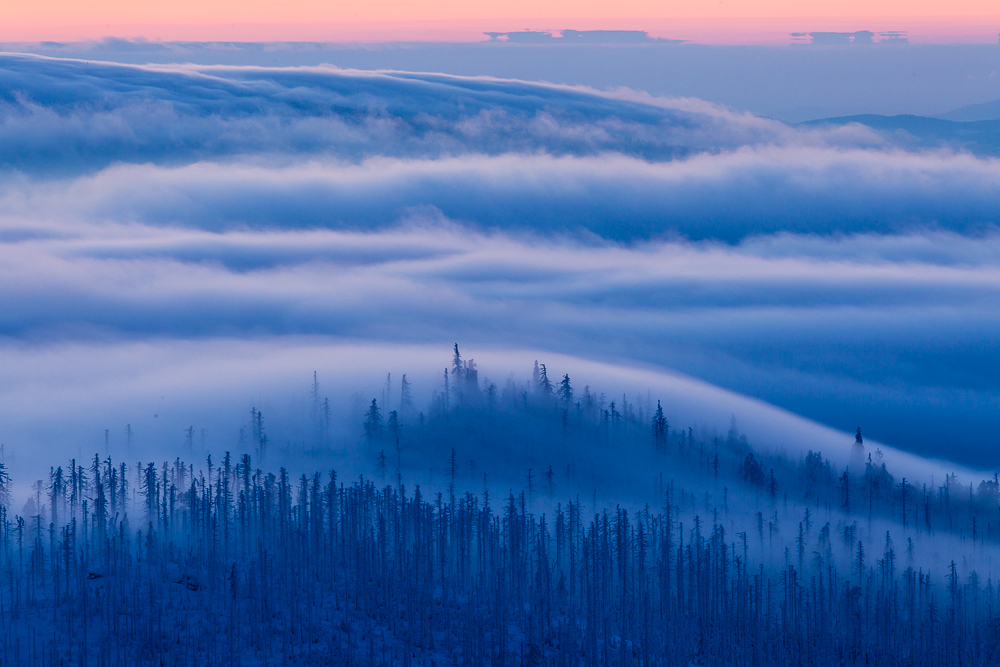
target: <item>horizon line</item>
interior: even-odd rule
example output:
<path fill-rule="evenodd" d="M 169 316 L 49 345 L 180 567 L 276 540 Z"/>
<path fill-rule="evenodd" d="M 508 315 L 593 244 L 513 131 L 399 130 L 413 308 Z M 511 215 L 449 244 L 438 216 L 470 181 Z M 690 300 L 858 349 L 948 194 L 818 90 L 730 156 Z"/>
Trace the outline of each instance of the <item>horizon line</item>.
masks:
<path fill-rule="evenodd" d="M 8 26 L 0 29 L 0 43 L 39 44 L 50 42 L 61 44 L 121 40 L 136 43 L 311 43 L 334 44 L 461 43 L 490 42 L 489 33 L 561 33 L 565 31 L 630 31 L 647 33 L 650 44 L 671 41 L 707 45 L 788 45 L 796 43 L 796 37 L 813 33 L 871 33 L 876 36 L 901 33 L 913 44 L 1000 44 L 1000 16 L 973 20 L 967 18 L 932 20 L 860 18 L 856 20 L 778 19 L 747 18 L 738 20 L 588 19 L 542 18 L 515 20 L 473 20 L 377 22 L 271 23 L 186 24 L 111 23 L 65 26 Z M 559 44 L 562 37 L 553 37 L 548 43 Z"/>

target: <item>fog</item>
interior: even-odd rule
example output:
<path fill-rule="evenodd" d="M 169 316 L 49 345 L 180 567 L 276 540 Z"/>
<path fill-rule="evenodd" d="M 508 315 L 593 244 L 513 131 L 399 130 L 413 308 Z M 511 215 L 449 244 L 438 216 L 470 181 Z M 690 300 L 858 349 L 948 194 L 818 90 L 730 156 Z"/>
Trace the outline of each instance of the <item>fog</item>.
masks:
<path fill-rule="evenodd" d="M 404 418 L 406 428 L 415 428 L 417 413 L 430 414 L 432 397 L 445 391 L 440 371 L 450 365 L 448 346 L 386 344 L 316 336 L 260 337 L 253 339 L 98 341 L 30 345 L 7 342 L 3 347 L 5 362 L 0 379 L 0 426 L 4 433 L 4 460 L 21 493 L 54 462 L 71 459 L 89 460 L 95 453 L 128 461 L 191 456 L 191 446 L 202 455 L 248 451 L 251 408 L 264 413 L 272 449 L 271 462 L 297 469 L 335 460 L 340 470 L 373 475 L 375 455 L 363 444 L 362 413 L 374 397 L 386 413 L 400 409 L 400 381 L 405 373 L 414 395 L 414 413 Z M 536 359 L 546 364 L 553 378 L 568 374 L 581 395 L 585 387 L 611 401 L 623 396 L 650 415 L 659 400 L 675 429 L 696 428 L 704 439 L 727 434 L 734 423 L 758 451 L 798 459 L 810 451 L 819 451 L 840 469 L 849 465 L 854 434 L 830 429 L 790 413 L 681 374 L 664 372 L 640 365 L 603 363 L 543 350 L 517 349 L 493 345 L 464 349 L 465 358 L 475 360 L 484 389 L 490 381 L 502 387 L 509 380 L 530 385 L 530 366 Z M 955 473 L 968 482 L 991 477 L 990 472 L 917 457 L 870 440 L 867 448 L 881 451 L 894 474 L 929 483 Z M 557 453 L 535 454 L 525 444 L 512 439 L 513 456 L 492 461 L 489 450 L 477 454 L 480 467 L 514 468 L 515 477 L 499 483 L 520 486 L 520 470 Z M 331 445 L 317 448 L 309 420 L 314 371 L 321 399 L 329 399 L 333 427 Z M 614 462 L 605 453 L 593 452 L 594 463 L 605 468 L 641 466 L 652 454 L 638 451 Z M 444 463 L 416 450 L 408 453 L 410 477 Z M 187 428 L 193 427 L 195 442 L 185 443 Z M 626 489 L 611 485 L 627 497 Z"/>
<path fill-rule="evenodd" d="M 288 336 L 329 336 L 380 345 L 449 345 L 537 350 L 595 361 L 674 371 L 787 410 L 845 433 L 861 425 L 867 435 L 901 450 L 987 470 L 1000 466 L 994 440 L 997 385 L 997 161 L 952 150 L 914 151 L 862 126 L 798 128 L 696 100 L 491 79 L 393 72 L 177 66 L 137 67 L 7 55 L 0 60 L 5 93 L 0 123 L 6 177 L 0 191 L 1 331 L 10 350 L 79 345 L 146 345 L 152 358 L 183 345 L 228 347 L 224 341 L 282 350 Z M 99 419 L 89 439 L 148 415 L 143 412 Z M 230 438 L 251 401 L 245 397 L 223 407 Z M 299 386 L 315 364 L 297 356 Z M 372 368 L 371 377 L 406 369 Z M 11 419 L 11 433 L 31 430 Z M 161 438 L 180 437 L 175 423 Z M 357 388 L 333 383 L 346 396 Z"/>

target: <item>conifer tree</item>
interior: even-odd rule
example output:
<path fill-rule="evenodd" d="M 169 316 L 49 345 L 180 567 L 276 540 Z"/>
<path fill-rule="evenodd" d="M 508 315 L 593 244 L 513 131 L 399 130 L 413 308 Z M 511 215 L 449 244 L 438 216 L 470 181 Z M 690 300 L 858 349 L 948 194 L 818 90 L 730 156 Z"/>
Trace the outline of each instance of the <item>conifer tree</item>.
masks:
<path fill-rule="evenodd" d="M 652 421 L 652 428 L 654 445 L 657 451 L 662 452 L 666 450 L 668 429 L 668 423 L 664 415 L 660 401 L 658 399 L 657 404 L 657 408 Z"/>
<path fill-rule="evenodd" d="M 547 397 L 553 395 L 553 386 L 547 375 L 547 370 L 545 364 L 540 364 L 540 371 L 538 383 L 538 389 L 542 395 Z"/>
<path fill-rule="evenodd" d="M 400 413 L 404 418 L 412 413 L 413 409 L 413 403 L 411 386 L 407 379 L 406 374 L 403 374 L 401 379 L 400 400 L 400 405 L 399 409 Z"/>
<path fill-rule="evenodd" d="M 5 508 L 9 506 L 11 498 L 10 492 L 11 479 L 4 463 L 0 460 L 0 506 Z"/>
<path fill-rule="evenodd" d="M 377 442 L 381 442 L 383 424 L 381 411 L 379 407 L 376 399 L 372 399 L 371 403 L 368 410 L 365 415 L 365 419 L 363 423 L 365 437 L 368 445 L 371 446 Z"/>
<path fill-rule="evenodd" d="M 383 448 L 379 453 L 376 465 L 376 472 L 378 479 L 384 481 L 386 478 L 388 457 L 386 455 Z"/>
<path fill-rule="evenodd" d="M 561 402 L 566 405 L 572 404 L 573 398 L 573 391 L 568 373 L 565 373 L 559 384 L 558 396 Z"/>

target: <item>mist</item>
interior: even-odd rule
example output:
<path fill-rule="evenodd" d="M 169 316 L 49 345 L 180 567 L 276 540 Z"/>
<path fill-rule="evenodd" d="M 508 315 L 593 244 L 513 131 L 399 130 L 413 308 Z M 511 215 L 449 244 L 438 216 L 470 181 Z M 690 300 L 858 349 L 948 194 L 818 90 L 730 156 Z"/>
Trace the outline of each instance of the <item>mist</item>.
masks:
<path fill-rule="evenodd" d="M 0 646 L 5 664 L 144 664 L 349 664 L 531 664 L 825 664 L 988 665 L 1000 651 L 996 625 L 999 467 L 995 422 L 1000 399 L 998 159 L 947 134 L 923 139 L 854 121 L 793 125 L 699 99 L 480 76 L 310 67 L 127 65 L 3 53 L 0 58 L 0 534 Z"/>
<path fill-rule="evenodd" d="M 0 70 L 6 89 L 0 133 L 7 176 L 0 191 L 0 234 L 5 285 L 0 331 L 14 346 L 124 340 L 157 348 L 180 341 L 281 339 L 285 336 L 333 336 L 385 344 L 510 346 L 677 371 L 844 431 L 857 427 L 902 450 L 984 468 L 997 467 L 992 413 L 1000 398 L 996 377 L 997 161 L 958 149 L 912 150 L 911 142 L 858 125 L 796 127 L 695 100 L 479 77 L 307 68 L 132 66 L 7 55 Z"/>

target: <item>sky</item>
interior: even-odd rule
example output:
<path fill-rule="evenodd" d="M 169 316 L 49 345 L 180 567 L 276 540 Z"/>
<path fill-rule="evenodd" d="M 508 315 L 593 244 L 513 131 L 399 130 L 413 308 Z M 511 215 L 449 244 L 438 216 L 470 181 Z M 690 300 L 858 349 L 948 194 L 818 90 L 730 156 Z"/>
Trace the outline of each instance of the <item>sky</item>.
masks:
<path fill-rule="evenodd" d="M 525 29 L 632 29 L 649 31 L 653 36 L 710 43 L 787 43 L 788 33 L 798 31 L 906 30 L 916 42 L 996 42 L 1000 23 L 1000 8 L 989 0 L 962 0 L 945 4 L 938 0 L 900 1 L 825 0 L 806 3 L 795 0 L 703 0 L 699 2 L 631 0 L 616 3 L 560 0 L 496 0 L 472 3 L 455 0 L 435 0 L 416 3 L 393 0 L 357 1 L 332 3 L 313 0 L 199 1 L 183 0 L 167 3 L 137 3 L 124 0 L 99 0 L 83 3 L 60 0 L 42 0 L 30 3 L 8 2 L 4 4 L 0 41 L 26 41 L 96 39 L 111 35 L 166 40 L 317 41 L 366 42 L 420 40 L 479 40 L 484 30 L 503 31 Z"/>
<path fill-rule="evenodd" d="M 380 383 L 386 374 L 415 373 L 426 396 L 438 388 L 424 369 L 445 364 L 455 341 L 473 358 L 487 352 L 513 361 L 491 368 L 493 376 L 525 372 L 535 358 L 580 359 L 558 369 L 577 377 L 588 363 L 647 370 L 716 387 L 711 411 L 667 407 L 678 422 L 725 430 L 727 413 L 753 399 L 837 433 L 849 444 L 858 425 L 873 442 L 979 469 L 1000 468 L 995 425 L 1000 399 L 1000 241 L 996 202 L 1000 165 L 994 153 L 915 146 L 912 134 L 851 123 L 793 125 L 700 100 L 483 77 L 336 69 L 114 64 L 0 54 L 0 349 L 7 361 L 1 385 L 41 398 L 0 413 L 0 434 L 11 452 L 62 444 L 101 442 L 105 428 L 120 436 L 126 420 L 151 420 L 145 395 L 179 423 L 219 413 L 211 428 L 224 443 L 236 437 L 240 415 L 262 398 L 289 416 L 316 369 L 341 394 Z M 343 369 L 335 350 L 361 347 L 371 381 Z M 70 407 L 66 393 L 105 398 L 101 410 Z M 759 422 L 759 443 L 783 438 L 777 419 L 772 434 Z M 627 392 L 650 390 L 638 380 Z"/>

